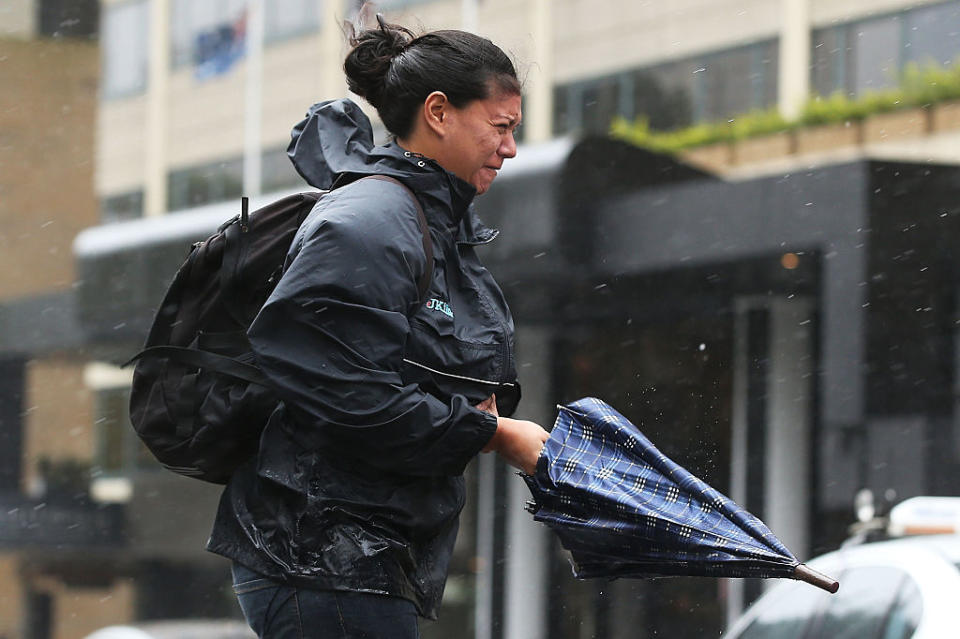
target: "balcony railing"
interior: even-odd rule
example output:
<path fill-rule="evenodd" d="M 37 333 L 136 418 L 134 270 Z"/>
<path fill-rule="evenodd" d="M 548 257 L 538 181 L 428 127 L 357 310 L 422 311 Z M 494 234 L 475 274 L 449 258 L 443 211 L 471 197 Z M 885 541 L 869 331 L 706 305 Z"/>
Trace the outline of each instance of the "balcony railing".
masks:
<path fill-rule="evenodd" d="M 0 496 L 0 549 L 31 547 L 35 548 L 54 547 L 58 549 L 82 548 L 117 547 L 125 544 L 124 525 L 124 506 L 115 504 L 101 505 L 88 499 L 74 500 L 37 500 L 14 494 Z"/>

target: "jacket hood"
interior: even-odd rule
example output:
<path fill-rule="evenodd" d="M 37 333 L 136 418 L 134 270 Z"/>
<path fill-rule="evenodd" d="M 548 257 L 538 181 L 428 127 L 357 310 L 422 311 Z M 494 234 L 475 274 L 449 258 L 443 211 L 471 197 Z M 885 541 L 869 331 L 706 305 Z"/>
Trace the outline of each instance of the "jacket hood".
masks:
<path fill-rule="evenodd" d="M 446 170 L 433 160 L 405 150 L 394 142 L 383 145 L 374 145 L 371 122 L 356 103 L 347 98 L 316 103 L 308 111 L 305 118 L 294 126 L 287 152 L 295 168 L 308 184 L 319 189 L 329 189 L 335 184 L 339 185 L 373 174 L 395 177 L 416 193 L 426 208 L 448 212 L 445 226 L 457 229 L 465 221 L 468 234 L 464 241 L 481 242 L 489 241 L 488 233 L 493 233 L 471 215 L 469 221 L 464 219 L 476 192 L 473 186 Z"/>

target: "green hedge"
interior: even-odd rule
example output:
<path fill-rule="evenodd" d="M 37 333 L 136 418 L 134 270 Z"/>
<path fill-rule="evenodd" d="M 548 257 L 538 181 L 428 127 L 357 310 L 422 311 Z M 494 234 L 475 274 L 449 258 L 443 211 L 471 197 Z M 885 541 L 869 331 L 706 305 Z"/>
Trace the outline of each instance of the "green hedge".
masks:
<path fill-rule="evenodd" d="M 664 152 L 675 152 L 698 146 L 787 131 L 804 126 L 859 121 L 871 115 L 906 108 L 929 106 L 936 103 L 960 98 L 960 57 L 952 67 L 908 65 L 902 73 L 899 87 L 884 91 L 868 92 L 856 98 L 851 98 L 839 92 L 827 97 L 816 96 L 807 101 L 798 120 L 786 121 L 775 108 L 749 112 L 726 121 L 703 123 L 668 132 L 651 131 L 647 120 L 644 116 L 632 122 L 618 117 L 611 126 L 611 135 L 636 145 Z"/>

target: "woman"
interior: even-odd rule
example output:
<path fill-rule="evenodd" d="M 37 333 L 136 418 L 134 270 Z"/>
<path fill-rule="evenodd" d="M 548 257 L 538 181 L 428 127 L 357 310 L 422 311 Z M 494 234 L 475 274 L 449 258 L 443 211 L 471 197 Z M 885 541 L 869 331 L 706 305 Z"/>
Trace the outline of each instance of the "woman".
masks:
<path fill-rule="evenodd" d="M 535 423 L 507 418 L 520 397 L 513 354 L 513 323 L 499 287 L 475 257 L 474 246 L 491 241 L 497 233 L 481 225 L 470 207 L 473 196 L 488 190 L 504 161 L 516 155 L 514 132 L 521 119 L 520 86 L 511 60 L 490 41 L 461 31 L 440 31 L 418 36 L 379 19 L 379 27 L 353 37 L 345 66 L 350 88 L 373 105 L 396 142 L 374 147 L 369 121 L 351 100 L 317 103 L 295 128 L 288 152 L 300 175 L 317 188 L 338 187 L 320 200 L 295 237 L 281 281 L 248 332 L 258 363 L 277 387 L 283 401 L 263 433 L 259 457 L 237 471 L 224 492 L 208 548 L 233 560 L 235 588 L 246 618 L 260 637 L 418 637 L 416 616 L 436 617 L 464 498 L 463 468 L 479 451 L 495 451 L 524 472 L 532 472 L 547 433 Z M 434 255 L 427 300 L 420 299 L 417 282 L 429 270 L 414 196 L 425 212 Z M 386 175 L 403 184 L 360 177 Z"/>

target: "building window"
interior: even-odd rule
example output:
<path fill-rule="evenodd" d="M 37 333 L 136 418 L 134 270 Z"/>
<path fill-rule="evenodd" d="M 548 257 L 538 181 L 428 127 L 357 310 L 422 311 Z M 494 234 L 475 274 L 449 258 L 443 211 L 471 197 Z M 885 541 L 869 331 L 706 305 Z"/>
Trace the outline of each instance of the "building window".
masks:
<path fill-rule="evenodd" d="M 649 126 L 656 130 L 671 130 L 687 126 L 693 121 L 692 104 L 692 87 L 682 80 L 692 75 L 695 69 L 691 62 L 679 62 L 634 72 L 632 80 L 632 113 L 623 115 L 629 119 L 635 118 L 637 114 L 643 114 L 648 118 Z"/>
<path fill-rule="evenodd" d="M 960 62 L 960 4 L 953 2 L 914 9 L 905 14 L 903 22 L 903 49 L 902 60 L 904 64 L 915 63 L 920 65 L 935 64 L 947 66 Z"/>
<path fill-rule="evenodd" d="M 99 2 L 95 0 L 43 0 L 37 9 L 39 33 L 45 36 L 93 39 L 97 36 L 99 17 Z"/>
<path fill-rule="evenodd" d="M 960 6 L 953 1 L 841 25 L 814 30 L 812 34 L 812 62 L 811 83 L 815 93 L 826 96 L 839 91 L 851 96 L 896 86 L 903 70 L 907 64 L 948 66 L 957 62 L 960 52 Z"/>
<path fill-rule="evenodd" d="M 103 95 L 108 99 L 123 97 L 141 93 L 146 89 L 148 72 L 148 28 L 149 8 L 146 0 L 135 0 L 105 6 L 103 10 L 102 47 Z"/>
<path fill-rule="evenodd" d="M 296 37 L 317 30 L 321 23 L 322 3 L 317 0 L 264 0 L 264 38 L 266 43 L 272 43 Z"/>
<path fill-rule="evenodd" d="M 777 99 L 778 47 L 776 42 L 770 41 L 705 56 L 698 59 L 699 65 L 696 69 L 683 69 L 694 78 L 688 89 L 692 95 L 692 118 L 695 122 L 724 120 L 756 109 L 766 109 L 774 105 Z"/>
<path fill-rule="evenodd" d="M 111 223 L 131 219 L 135 219 L 141 217 L 143 213 L 143 205 L 144 195 L 143 190 L 137 190 L 131 192 L 115 195 L 105 197 L 101 199 L 101 223 Z"/>
<path fill-rule="evenodd" d="M 850 62 L 852 58 L 850 54 L 850 46 L 847 40 L 848 29 L 844 27 L 832 27 L 825 29 L 815 30 L 812 35 L 811 70 L 811 86 L 813 93 L 823 96 L 827 96 L 839 90 L 846 92 L 847 78 L 851 76 Z"/>
<path fill-rule="evenodd" d="M 901 27 L 899 15 L 858 23 L 847 37 L 853 49 L 851 83 L 849 87 L 856 95 L 871 90 L 879 90 L 896 86 L 900 69 L 900 35 Z"/>
<path fill-rule="evenodd" d="M 671 130 L 697 122 L 725 119 L 755 109 L 764 109 L 776 103 L 778 54 L 776 41 L 766 41 L 746 46 L 588 80 L 558 87 L 555 92 L 554 133 L 561 134 L 576 131 L 584 133 L 605 134 L 616 116 L 632 120 L 641 116 L 647 118 L 651 127 L 656 130 Z"/>
<path fill-rule="evenodd" d="M 580 95 L 580 128 L 584 133 L 603 134 L 607 132 L 614 117 L 621 112 L 620 95 L 623 82 L 621 77 L 613 77 L 596 81 L 584 87 Z"/>
<path fill-rule="evenodd" d="M 262 156 L 262 177 L 261 186 L 264 193 L 305 187 L 305 181 L 295 170 L 284 148 L 266 150 Z"/>
<path fill-rule="evenodd" d="M 24 368 L 25 362 L 20 358 L 12 358 L 8 354 L 0 359 L 0 495 L 19 493 L 24 456 L 23 445 L 24 440 L 25 390 L 26 377 Z"/>
<path fill-rule="evenodd" d="M 243 169 L 242 158 L 228 160 L 171 171 L 168 177 L 168 206 L 171 211 L 176 211 L 233 198 L 238 198 L 242 195 Z"/>
<path fill-rule="evenodd" d="M 96 446 L 94 465 L 98 473 L 108 476 L 124 475 L 134 471 L 161 469 L 160 465 L 137 436 L 131 424 L 129 411 L 130 393 L 130 373 L 106 364 L 96 363 L 89 366 L 86 376 L 94 397 L 94 419 Z"/>

